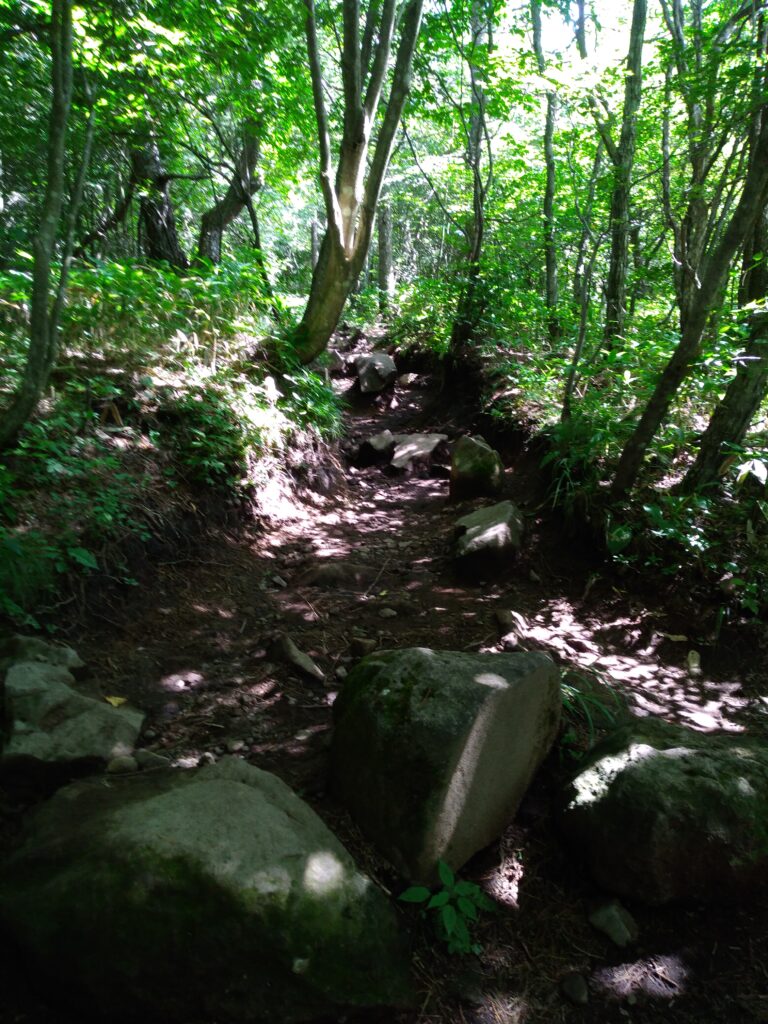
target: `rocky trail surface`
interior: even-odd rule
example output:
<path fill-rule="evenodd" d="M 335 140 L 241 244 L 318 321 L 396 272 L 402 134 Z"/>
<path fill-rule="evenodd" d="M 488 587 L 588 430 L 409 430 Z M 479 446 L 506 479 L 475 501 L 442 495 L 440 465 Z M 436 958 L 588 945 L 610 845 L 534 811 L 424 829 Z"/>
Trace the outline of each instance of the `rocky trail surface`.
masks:
<path fill-rule="evenodd" d="M 763 649 L 722 636 L 716 646 L 692 620 L 624 591 L 622 582 L 552 519 L 531 482 L 531 461 L 509 449 L 503 494 L 518 504 L 527 522 L 524 543 L 515 563 L 493 578 L 478 580 L 457 575 L 451 547 L 456 520 L 488 501 L 449 502 L 447 460 L 439 451 L 397 470 L 359 456 L 361 443 L 388 428 L 394 434 L 445 434 L 451 442 L 473 425 L 455 423 L 428 378 L 408 374 L 388 396 L 352 405 L 338 463 L 329 462 L 321 474 L 325 492 L 303 502 L 276 481 L 263 501 L 268 518 L 248 530 L 222 530 L 188 540 L 186 549 L 154 565 L 147 585 L 102 604 L 65 637 L 86 662 L 101 696 L 125 698 L 148 715 L 141 746 L 183 768 L 213 762 L 230 753 L 279 776 L 315 809 L 369 875 L 395 894 L 403 886 L 325 790 L 333 703 L 351 666 L 372 650 L 420 647 L 467 652 L 546 651 L 578 689 L 585 681 L 596 702 L 577 703 L 561 738 L 503 837 L 472 860 L 462 875 L 480 883 L 498 906 L 476 926 L 480 956 L 447 956 L 426 925 L 418 924 L 414 968 L 420 988 L 419 1010 L 375 1018 L 405 1024 L 586 1021 L 768 1021 L 768 936 L 766 907 L 756 900 L 736 908 L 696 904 L 655 909 L 628 901 L 638 935 L 623 949 L 590 923 L 590 915 L 606 902 L 574 853 L 562 842 L 553 810 L 580 746 L 624 712 L 659 717 L 708 733 L 763 732 Z M 67 1019 L 53 992 L 41 999 L 40 987 L 6 959 L 4 1024 L 34 1024 Z M 6 808 L 6 832 L 13 833 L 13 806 Z M 120 970 L 104 950 L 104 970 Z M 618 703 L 604 687 L 609 682 L 622 698 Z"/>

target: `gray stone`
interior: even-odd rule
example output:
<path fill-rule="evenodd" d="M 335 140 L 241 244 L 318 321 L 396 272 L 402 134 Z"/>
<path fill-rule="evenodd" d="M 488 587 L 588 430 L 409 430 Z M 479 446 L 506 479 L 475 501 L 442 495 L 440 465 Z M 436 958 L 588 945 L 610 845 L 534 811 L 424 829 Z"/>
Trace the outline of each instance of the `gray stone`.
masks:
<path fill-rule="evenodd" d="M 577 972 L 570 972 L 563 977 L 560 982 L 560 987 L 561 991 L 566 998 L 575 1005 L 582 1006 L 587 1005 L 589 1001 L 589 989 L 587 979 L 581 974 Z"/>
<path fill-rule="evenodd" d="M 502 566 L 519 551 L 523 534 L 523 518 L 517 507 L 511 501 L 505 501 L 478 510 L 459 519 L 456 524 L 455 555 L 457 559 L 472 563 L 486 563 L 488 567 Z"/>
<path fill-rule="evenodd" d="M 407 470 L 413 462 L 428 463 L 438 447 L 441 443 L 447 441 L 447 434 L 412 434 L 410 435 L 394 435 L 395 446 L 390 465 L 397 470 Z"/>
<path fill-rule="evenodd" d="M 639 930 L 637 924 L 631 914 L 616 900 L 597 909 L 589 917 L 590 924 L 609 938 L 618 947 L 623 948 L 636 941 L 639 936 Z"/>
<path fill-rule="evenodd" d="M 278 778 L 235 758 L 191 772 L 153 772 L 112 779 L 108 787 L 95 780 L 64 787 L 30 819 L 22 844 L 0 870 L 0 920 L 35 962 L 38 972 L 87 995 L 100 1019 L 132 1023 L 145 1019 L 181 1024 L 191 1021 L 227 1020 L 228 1024 L 311 1020 L 351 1008 L 408 1003 L 410 994 L 407 950 L 402 942 L 395 914 L 382 892 L 358 870 L 349 854 L 313 811 Z"/>
<path fill-rule="evenodd" d="M 395 381 L 397 374 L 397 370 L 394 360 L 385 352 L 374 352 L 368 355 L 360 355 L 355 362 L 355 368 L 358 379 L 360 390 L 363 394 L 380 392 Z"/>
<path fill-rule="evenodd" d="M 19 635 L 14 635 L 0 641 L 0 673 L 16 662 L 31 662 L 38 661 L 72 670 L 84 667 L 84 663 L 73 649 L 67 646 L 48 642 L 36 637 L 27 637 Z"/>
<path fill-rule="evenodd" d="M 110 760 L 106 766 L 106 773 L 111 775 L 128 774 L 135 772 L 139 770 L 139 763 L 135 757 L 128 755 L 121 755 Z"/>
<path fill-rule="evenodd" d="M 380 618 L 385 619 L 389 619 L 394 618 L 398 616 L 398 612 L 394 609 L 389 607 L 384 607 L 379 610 L 378 614 Z"/>
<path fill-rule="evenodd" d="M 361 658 L 374 652 L 378 646 L 378 640 L 366 637 L 356 637 L 351 641 L 350 648 L 351 653 L 355 657 Z"/>
<path fill-rule="evenodd" d="M 497 837 L 513 818 L 523 794 L 557 734 L 560 712 L 559 674 L 550 658 L 544 654 L 481 655 L 416 648 L 372 654 L 353 668 L 334 706 L 335 727 L 331 751 L 332 788 L 361 828 L 406 878 L 432 883 L 440 858 L 457 870 L 473 854 Z"/>
<path fill-rule="evenodd" d="M 766 885 L 768 876 L 768 748 L 763 742 L 740 735 L 709 735 L 646 717 L 623 726 L 595 747 L 567 790 L 562 823 L 565 837 L 586 861 L 596 882 L 608 891 L 656 905 L 685 900 L 722 900 Z"/>
<path fill-rule="evenodd" d="M 4 688 L 5 718 L 9 725 L 1 760 L 4 767 L 23 760 L 30 760 L 45 765 L 61 765 L 81 761 L 100 760 L 105 762 L 132 752 L 144 720 L 143 713 L 124 705 L 116 708 L 103 701 L 86 696 L 73 688 L 74 679 L 66 668 L 44 662 L 36 661 L 16 663 L 7 671 Z"/>
<path fill-rule="evenodd" d="M 395 449 L 395 438 L 391 431 L 387 429 L 362 441 L 357 454 L 358 461 L 364 465 L 368 465 L 387 460 Z"/>
<path fill-rule="evenodd" d="M 152 769 L 165 768 L 169 767 L 171 763 L 171 759 L 156 752 L 145 749 L 135 750 L 134 757 L 140 768 L 147 770 Z"/>
<path fill-rule="evenodd" d="M 307 654 L 301 651 L 290 637 L 283 635 L 277 640 L 277 651 L 284 660 L 304 674 L 321 682 L 325 680 L 325 674 Z"/>
<path fill-rule="evenodd" d="M 483 438 L 466 435 L 460 438 L 454 446 L 451 460 L 450 479 L 450 497 L 454 500 L 497 495 L 500 491 L 503 483 L 504 467 L 500 455 Z"/>
<path fill-rule="evenodd" d="M 335 674 L 338 679 L 343 681 L 348 675 L 348 671 L 346 667 L 340 664 L 335 670 Z"/>

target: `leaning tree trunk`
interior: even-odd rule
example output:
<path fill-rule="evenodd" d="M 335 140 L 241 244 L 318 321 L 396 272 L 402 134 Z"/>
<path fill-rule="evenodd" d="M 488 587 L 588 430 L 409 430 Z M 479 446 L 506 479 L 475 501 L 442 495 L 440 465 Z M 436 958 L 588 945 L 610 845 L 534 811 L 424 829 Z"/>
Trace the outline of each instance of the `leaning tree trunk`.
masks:
<path fill-rule="evenodd" d="M 307 306 L 294 338 L 295 350 L 301 363 L 308 363 L 324 349 L 337 325 L 346 302 L 355 285 L 368 253 L 378 201 L 410 84 L 412 60 L 420 28 L 423 0 L 409 0 L 402 16 L 402 27 L 388 100 L 374 145 L 371 141 L 387 73 L 397 15 L 397 1 L 370 2 L 361 35 L 360 0 L 343 0 L 342 82 L 343 86 L 343 130 L 337 174 L 333 174 L 329 125 L 316 24 L 314 0 L 307 0 L 307 40 L 320 151 L 321 179 L 327 225 L 314 272 Z"/>
<path fill-rule="evenodd" d="M 752 228 L 761 210 L 764 193 L 768 184 L 768 107 L 762 109 L 760 134 L 751 155 L 748 172 L 738 204 L 717 244 L 704 258 L 698 290 L 687 311 L 685 327 L 678 345 L 663 372 L 643 414 L 622 452 L 611 489 L 612 497 L 622 497 L 635 483 L 647 448 L 663 420 L 672 401 L 698 353 L 710 313 L 717 307 L 735 254 Z"/>
<path fill-rule="evenodd" d="M 70 203 L 68 233 L 56 295 L 52 304 L 50 299 L 52 266 L 64 199 L 65 181 L 66 138 L 72 98 L 72 50 L 73 40 L 71 0 L 52 0 L 50 32 L 52 93 L 47 145 L 48 155 L 46 188 L 39 227 L 33 242 L 33 265 L 29 345 L 26 364 L 20 387 L 0 421 L 0 451 L 11 445 L 35 410 L 46 386 L 57 355 L 59 322 L 64 299 L 76 217 L 84 185 L 90 141 L 88 142 L 73 195 Z"/>
<path fill-rule="evenodd" d="M 215 265 L 221 261 L 223 233 L 226 229 L 246 208 L 250 209 L 249 201 L 261 187 L 261 180 L 255 173 L 259 158 L 260 146 L 258 125 L 249 121 L 244 127 L 242 146 L 236 158 L 234 172 L 224 196 L 203 214 L 199 236 L 197 259 L 209 261 Z"/>
<path fill-rule="evenodd" d="M 181 269 L 188 268 L 188 261 L 179 241 L 169 187 L 170 177 L 163 168 L 156 140 L 150 136 L 131 152 L 132 175 L 141 194 L 139 220 L 142 249 L 148 259 L 168 262 L 171 266 Z"/>
<path fill-rule="evenodd" d="M 635 151 L 637 114 L 640 103 L 642 87 L 642 53 L 647 14 L 647 0 L 635 0 L 634 4 L 625 82 L 625 93 L 620 140 L 617 148 L 612 148 L 611 155 L 615 165 L 610 215 L 611 241 L 609 268 L 606 286 L 606 316 L 604 334 L 604 346 L 610 349 L 617 338 L 623 334 L 626 311 L 626 290 L 630 228 L 630 190 Z"/>
<path fill-rule="evenodd" d="M 754 321 L 745 349 L 740 355 L 736 376 L 731 380 L 722 401 L 716 407 L 702 438 L 697 458 L 686 474 L 680 486 L 681 492 L 692 493 L 718 481 L 724 461 L 730 452 L 741 445 L 765 397 L 768 386 L 768 316 L 763 313 L 754 315 Z M 745 279 L 746 284 L 742 298 L 745 303 L 758 301 L 768 296 L 768 264 L 763 258 L 746 268 Z M 747 259 L 768 252 L 768 208 L 764 207 L 763 212 L 756 226 L 751 245 L 747 247 Z"/>

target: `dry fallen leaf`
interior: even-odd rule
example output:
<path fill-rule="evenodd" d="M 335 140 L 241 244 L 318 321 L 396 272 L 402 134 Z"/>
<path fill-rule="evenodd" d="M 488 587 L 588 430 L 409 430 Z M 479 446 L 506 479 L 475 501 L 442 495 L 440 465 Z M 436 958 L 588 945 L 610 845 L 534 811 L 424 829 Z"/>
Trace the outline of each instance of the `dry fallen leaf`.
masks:
<path fill-rule="evenodd" d="M 105 696 L 104 699 L 114 707 L 118 707 L 126 703 L 127 699 L 126 697 L 112 696 Z"/>

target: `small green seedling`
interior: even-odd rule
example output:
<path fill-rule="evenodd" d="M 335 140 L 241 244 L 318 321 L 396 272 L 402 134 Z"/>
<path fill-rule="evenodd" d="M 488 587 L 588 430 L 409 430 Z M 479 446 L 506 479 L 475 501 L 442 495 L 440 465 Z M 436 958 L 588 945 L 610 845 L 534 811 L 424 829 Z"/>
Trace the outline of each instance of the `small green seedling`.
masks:
<path fill-rule="evenodd" d="M 438 861 L 438 873 L 443 886 L 434 892 L 424 886 L 414 886 L 407 889 L 398 897 L 402 902 L 426 904 L 424 911 L 435 911 L 433 918 L 438 935 L 447 945 L 449 953 L 480 953 L 481 947 L 472 941 L 471 929 L 478 916 L 478 911 L 491 911 L 495 909 L 494 904 L 476 883 L 456 879 L 454 872 L 444 861 Z"/>

